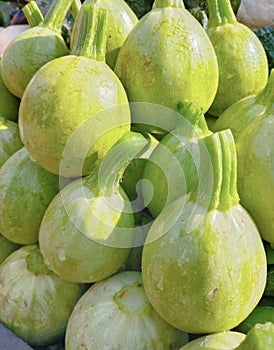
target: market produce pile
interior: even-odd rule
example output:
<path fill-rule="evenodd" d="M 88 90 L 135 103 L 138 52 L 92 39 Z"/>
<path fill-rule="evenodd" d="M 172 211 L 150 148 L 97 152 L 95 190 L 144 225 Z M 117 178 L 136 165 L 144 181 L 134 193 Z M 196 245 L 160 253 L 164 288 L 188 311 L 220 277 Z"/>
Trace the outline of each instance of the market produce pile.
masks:
<path fill-rule="evenodd" d="M 30 1 L 21 8 L 28 24 L 7 26 L 0 37 L 0 322 L 33 348 L 38 349 L 175 350 L 208 349 L 269 350 L 274 346 L 274 160 L 274 114 L 273 23 L 251 22 L 238 15 L 249 2 L 224 0 L 190 1 L 174 0 L 137 1 L 110 0 L 53 0 L 46 11 L 39 1 Z M 9 27 L 16 27 L 16 33 L 3 34 Z M 63 25 L 69 19 L 69 29 Z"/>

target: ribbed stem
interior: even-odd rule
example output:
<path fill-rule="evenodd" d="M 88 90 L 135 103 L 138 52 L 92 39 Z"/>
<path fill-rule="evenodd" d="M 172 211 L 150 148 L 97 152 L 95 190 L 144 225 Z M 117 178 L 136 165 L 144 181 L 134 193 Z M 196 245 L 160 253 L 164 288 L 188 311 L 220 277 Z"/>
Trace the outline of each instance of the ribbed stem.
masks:
<path fill-rule="evenodd" d="M 101 8 L 97 8 L 93 3 L 88 4 L 84 4 L 81 9 L 77 23 L 77 26 L 74 30 L 74 39 L 73 44 L 71 50 L 71 54 L 76 55 L 83 56 L 104 62 L 105 60 L 106 47 L 107 35 L 107 14 L 106 10 Z"/>
<path fill-rule="evenodd" d="M 42 14 L 36 2 L 37 1 L 31 1 L 23 7 L 22 10 L 25 16 L 30 27 L 34 27 L 40 24 L 44 19 Z"/>
<path fill-rule="evenodd" d="M 220 197 L 218 209 L 223 212 L 228 211 L 230 207 L 239 203 L 239 198 L 237 190 L 237 162 L 235 142 L 231 131 L 227 129 L 223 132 L 219 133 L 219 137 L 221 142 L 222 152 L 222 162 L 223 174 L 222 185 L 220 193 Z"/>
<path fill-rule="evenodd" d="M 176 133 L 179 133 L 180 128 L 185 128 L 188 121 L 191 125 L 190 126 L 192 130 L 190 131 L 191 135 L 200 136 L 206 135 L 210 133 L 206 120 L 203 113 L 202 108 L 195 103 L 193 102 L 185 101 L 177 104 L 177 107 L 180 114 L 184 117 L 180 123 L 179 121 L 176 127 Z M 184 130 L 181 131 L 185 134 Z"/>
<path fill-rule="evenodd" d="M 36 276 L 48 274 L 50 273 L 50 271 L 45 264 L 44 261 L 43 257 L 37 247 L 37 250 L 35 250 L 26 256 L 26 258 L 27 270 L 32 273 Z"/>
<path fill-rule="evenodd" d="M 106 155 L 103 160 L 99 167 L 98 172 L 98 185 L 102 194 L 110 194 L 116 191 L 117 187 L 121 181 L 125 170 L 131 160 L 143 153 L 144 153 L 149 145 L 149 141 L 145 137 L 139 133 L 129 131 L 124 134 Z"/>
<path fill-rule="evenodd" d="M 199 191 L 203 192 L 203 188 L 205 193 L 193 194 L 197 198 L 209 198 L 203 202 L 208 203 L 208 211 L 217 209 L 223 212 L 227 211 L 231 206 L 239 203 L 239 199 L 237 191 L 236 159 L 236 152 L 234 140 L 231 131 L 228 129 L 208 136 L 200 140 L 199 140 L 201 152 L 201 166 L 200 173 L 203 177 L 203 173 L 212 173 L 212 182 L 211 193 L 208 193 L 208 186 L 203 186 L 203 184 L 199 186 Z M 203 181 L 202 177 L 199 181 Z"/>
<path fill-rule="evenodd" d="M 184 4 L 182 0 L 155 0 L 153 4 L 152 9 L 161 8 L 173 7 L 174 8 L 180 8 L 185 9 L 185 8 Z"/>
<path fill-rule="evenodd" d="M 43 22 L 43 26 L 45 26 L 57 31 L 61 33 L 62 25 L 67 13 L 69 10 L 71 6 L 73 0 L 53 0 L 53 1 L 47 13 Z"/>
<path fill-rule="evenodd" d="M 80 11 L 81 7 L 81 5 L 82 5 L 80 0 L 73 0 L 70 8 L 70 11 L 74 19 L 76 18 Z"/>
<path fill-rule="evenodd" d="M 233 23 L 237 22 L 237 19 L 234 13 L 231 5 L 230 0 L 207 0 L 208 6 L 209 17 L 208 22 L 208 28 L 216 27 L 221 26 L 228 23 Z"/>

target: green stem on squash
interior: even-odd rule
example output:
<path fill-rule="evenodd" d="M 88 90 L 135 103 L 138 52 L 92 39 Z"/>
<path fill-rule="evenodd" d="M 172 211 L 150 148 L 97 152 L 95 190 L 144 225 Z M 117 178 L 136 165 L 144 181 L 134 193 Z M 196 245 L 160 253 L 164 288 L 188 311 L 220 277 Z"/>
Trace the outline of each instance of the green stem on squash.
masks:
<path fill-rule="evenodd" d="M 153 4 L 152 9 L 161 8 L 165 8 L 169 7 L 176 8 L 180 8 L 185 9 L 185 8 L 184 4 L 182 0 L 155 0 Z"/>
<path fill-rule="evenodd" d="M 221 26 L 228 23 L 236 23 L 237 19 L 235 15 L 231 5 L 230 0 L 207 0 L 208 6 L 209 17 L 208 22 L 208 28 L 216 27 Z"/>
<path fill-rule="evenodd" d="M 122 179 L 124 172 L 130 161 L 139 155 L 145 152 L 149 145 L 149 141 L 141 134 L 130 131 L 127 131 L 116 143 L 106 155 L 97 170 L 95 176 L 91 175 L 90 179 L 94 182 L 96 175 L 98 179 L 98 186 L 101 193 L 105 195 L 108 194 L 110 195 L 116 191 Z"/>
<path fill-rule="evenodd" d="M 107 37 L 107 13 L 105 9 L 95 7 L 93 3 L 82 5 L 82 9 L 79 15 L 78 25 L 74 32 L 75 38 L 70 54 L 82 56 L 100 61 L 105 62 L 106 45 Z"/>
<path fill-rule="evenodd" d="M 67 13 L 69 10 L 71 6 L 73 0 L 53 0 L 53 1 L 48 11 L 42 24 L 44 26 L 52 29 L 57 31 L 61 33 L 62 25 Z"/>
<path fill-rule="evenodd" d="M 80 0 L 73 0 L 70 8 L 70 11 L 74 19 L 76 18 L 80 11 L 80 9 L 82 5 Z"/>
<path fill-rule="evenodd" d="M 201 136 L 209 134 L 209 131 L 208 126 L 201 107 L 200 107 L 195 103 L 193 102 L 185 101 L 177 104 L 177 107 L 179 112 L 184 118 L 181 123 L 179 121 L 176 127 L 176 132 L 180 133 L 180 128 L 184 128 L 188 127 L 186 122 L 190 122 L 189 128 L 192 130 L 190 130 L 190 134 L 189 136 L 193 135 L 194 136 Z M 185 134 L 185 130 L 182 130 L 182 133 Z"/>
<path fill-rule="evenodd" d="M 223 176 L 218 209 L 224 212 L 230 209 L 230 207 L 239 204 L 239 198 L 237 190 L 237 165 L 236 148 L 234 138 L 232 132 L 228 129 L 219 134 L 222 150 L 222 160 Z"/>
<path fill-rule="evenodd" d="M 27 270 L 32 273 L 36 276 L 48 274 L 50 273 L 50 271 L 46 265 L 45 265 L 43 257 L 38 248 L 33 251 L 34 252 L 29 253 L 26 257 Z"/>
<path fill-rule="evenodd" d="M 206 173 L 212 174 L 212 180 L 210 177 L 209 181 L 212 181 L 212 187 L 200 186 L 199 190 L 205 188 L 204 193 L 199 194 L 200 199 L 204 197 L 210 199 L 204 202 L 208 204 L 208 211 L 217 209 L 223 212 L 227 211 L 231 206 L 239 203 L 239 199 L 237 191 L 236 159 L 236 151 L 234 139 L 231 131 L 227 129 L 208 136 L 200 140 L 199 141 L 201 152 L 201 167 L 200 174 L 202 175 Z M 195 192 L 194 196 L 199 197 Z M 208 190 L 210 187 L 210 194 Z"/>
<path fill-rule="evenodd" d="M 42 14 L 36 2 L 37 1 L 31 1 L 23 7 L 22 10 L 25 16 L 30 27 L 34 27 L 40 24 L 44 19 Z"/>

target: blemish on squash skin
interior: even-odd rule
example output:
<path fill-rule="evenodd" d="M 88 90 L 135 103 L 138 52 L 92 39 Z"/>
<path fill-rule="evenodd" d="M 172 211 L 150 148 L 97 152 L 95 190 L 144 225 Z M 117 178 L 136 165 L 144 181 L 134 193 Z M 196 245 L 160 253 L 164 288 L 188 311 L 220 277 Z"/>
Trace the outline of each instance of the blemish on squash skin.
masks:
<path fill-rule="evenodd" d="M 125 295 L 125 291 L 122 291 L 120 295 L 121 300 Z"/>
<path fill-rule="evenodd" d="M 215 296 L 218 291 L 218 288 L 215 288 L 214 290 L 210 292 L 207 298 L 208 301 L 212 301 L 213 300 Z"/>

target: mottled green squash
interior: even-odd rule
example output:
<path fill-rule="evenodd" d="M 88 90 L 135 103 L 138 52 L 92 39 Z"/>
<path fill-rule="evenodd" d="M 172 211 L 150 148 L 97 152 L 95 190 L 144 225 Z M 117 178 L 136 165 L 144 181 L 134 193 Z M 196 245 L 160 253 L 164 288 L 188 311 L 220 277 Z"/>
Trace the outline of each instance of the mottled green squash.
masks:
<path fill-rule="evenodd" d="M 206 112 L 212 103 L 216 93 L 218 82 L 218 68 L 216 56 L 211 43 L 200 23 L 185 9 L 182 1 L 172 0 L 156 0 L 151 11 L 143 17 L 130 33 L 120 51 L 117 60 L 115 71 L 125 88 L 130 102 L 146 102 L 165 106 L 177 111 L 177 104 L 184 99 L 195 102 Z M 158 126 L 157 119 L 162 118 L 159 114 L 151 123 L 156 127 Z M 170 119 L 170 129 L 174 128 L 174 120 Z"/>
<path fill-rule="evenodd" d="M 229 330 L 236 326 L 247 317 L 257 304 L 262 296 L 265 287 L 267 267 L 264 247 L 256 225 L 245 209 L 240 205 L 236 185 L 236 153 L 234 141 L 230 129 L 206 137 L 198 141 L 201 147 L 202 165 L 201 173 L 210 173 L 212 166 L 212 178 L 203 179 L 186 201 L 182 196 L 167 206 L 154 222 L 148 234 L 143 251 L 142 264 L 142 272 L 145 290 L 152 305 L 164 320 L 179 329 L 192 333 L 206 334 L 220 332 Z M 212 180 L 212 188 L 209 192 L 208 184 Z"/>
<path fill-rule="evenodd" d="M 229 0 L 207 0 L 209 12 L 209 17 L 207 33 L 213 46 L 218 60 L 219 74 L 219 81 L 217 93 L 213 102 L 209 110 L 210 114 L 217 117 L 235 102 L 245 97 L 258 92 L 266 85 L 268 74 L 268 63 L 265 51 L 259 39 L 250 28 L 238 22 L 232 8 Z"/>
<path fill-rule="evenodd" d="M 38 25 L 28 29 L 21 34 L 11 42 L 5 50 L 2 57 L 1 64 L 1 72 L 4 83 L 11 93 L 20 98 L 22 97 L 26 87 L 33 76 L 44 64 L 60 56 L 68 55 L 69 51 L 61 34 L 62 23 L 73 0 L 54 0 L 43 22 Z"/>
<path fill-rule="evenodd" d="M 86 178 L 81 178 L 64 187 L 51 202 L 46 211 L 41 224 L 39 234 L 39 242 L 42 253 L 48 266 L 63 279 L 73 282 L 87 283 L 101 280 L 117 272 L 129 255 L 133 246 L 139 246 L 145 240 L 141 235 L 139 244 L 135 241 L 134 217 L 132 207 L 120 185 L 121 176 L 120 169 L 124 162 L 130 160 L 146 146 L 147 140 L 140 135 L 129 132 L 124 135 L 116 146 L 108 153 L 102 165 Z"/>
<path fill-rule="evenodd" d="M 274 70 L 272 70 L 266 86 L 258 93 L 242 100 L 234 104 L 222 114 L 214 126 L 214 130 L 220 130 L 227 127 L 231 128 L 236 141 L 236 145 L 238 162 L 238 188 L 241 204 L 247 209 L 254 219 L 257 225 L 263 239 L 273 244 L 274 242 L 274 218 L 273 214 L 274 196 L 274 180 L 273 176 L 274 166 L 274 135 L 273 131 L 274 119 Z"/>
<path fill-rule="evenodd" d="M 38 246 L 36 244 L 21 247 L 10 255 L 0 266 L 0 322 L 7 326 L 18 336 L 32 346 L 50 345 L 62 340 L 65 332 L 68 319 L 76 303 L 86 289 L 86 285 L 70 283 L 61 279 L 46 267 Z"/>
<path fill-rule="evenodd" d="M 131 118 L 126 93 L 118 78 L 105 62 L 105 53 L 107 34 L 107 23 L 106 10 L 96 7 L 92 4 L 87 4 L 82 6 L 76 32 L 77 38 L 70 55 L 58 58 L 45 65 L 37 72 L 28 86 L 21 101 L 19 112 L 19 125 L 22 141 L 32 157 L 40 166 L 53 173 L 68 177 L 84 176 L 89 174 L 95 166 L 99 164 L 106 153 L 125 132 L 130 129 L 130 122 Z"/>

